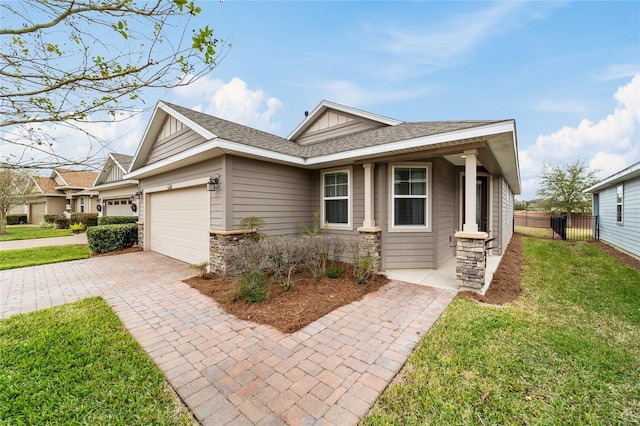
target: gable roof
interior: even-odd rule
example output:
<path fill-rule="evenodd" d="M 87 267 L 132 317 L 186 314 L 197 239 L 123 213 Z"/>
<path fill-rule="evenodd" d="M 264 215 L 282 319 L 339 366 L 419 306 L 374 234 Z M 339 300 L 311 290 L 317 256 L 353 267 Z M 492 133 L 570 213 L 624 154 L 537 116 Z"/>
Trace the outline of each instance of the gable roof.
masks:
<path fill-rule="evenodd" d="M 51 177 L 53 179 L 57 175 L 63 180 L 64 184 L 56 186 L 58 189 L 63 188 L 69 188 L 84 189 L 92 186 L 98 174 L 95 172 L 83 170 L 80 171 L 76 170 L 62 169 L 58 168 L 53 170 Z"/>
<path fill-rule="evenodd" d="M 587 193 L 594 193 L 606 188 L 634 178 L 640 177 L 640 161 L 606 178 L 592 186 L 588 188 L 583 192 Z"/>
<path fill-rule="evenodd" d="M 133 161 L 133 156 L 123 154 L 115 153 L 110 153 L 106 160 L 100 173 L 96 177 L 91 187 L 95 187 L 101 185 L 107 178 L 109 174 L 113 167 L 118 167 L 122 172 L 122 174 L 126 174 L 128 172 L 131 165 Z M 136 182 L 128 182 L 131 183 L 138 183 Z"/>
<path fill-rule="evenodd" d="M 347 162 L 421 150 L 455 146 L 484 141 L 495 156 L 495 162 L 506 177 L 514 193 L 520 193 L 520 183 L 515 124 L 515 120 L 482 120 L 403 122 L 326 101 L 322 101 L 291 134 L 288 139 L 176 105 L 159 101 L 126 178 L 140 178 L 226 153 L 234 154 L 302 167 L 320 168 Z M 303 145 L 297 143 L 292 139 L 302 134 L 321 115 L 331 108 L 381 123 L 381 127 L 367 129 Z M 172 116 L 206 139 L 200 145 L 167 159 L 146 166 L 146 161 L 155 141 L 156 135 L 168 116 Z"/>
<path fill-rule="evenodd" d="M 39 176 L 32 176 L 31 177 L 37 189 L 37 192 L 39 192 L 43 195 L 60 195 L 64 196 L 64 193 L 56 189 L 57 184 L 54 179 L 49 177 Z"/>

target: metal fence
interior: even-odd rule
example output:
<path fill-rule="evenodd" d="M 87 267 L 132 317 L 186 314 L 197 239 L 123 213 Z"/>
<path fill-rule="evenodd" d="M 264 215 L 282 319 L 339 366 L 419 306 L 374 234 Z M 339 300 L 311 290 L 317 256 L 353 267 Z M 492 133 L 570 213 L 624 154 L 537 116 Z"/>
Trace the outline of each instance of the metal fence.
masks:
<path fill-rule="evenodd" d="M 514 222 L 517 232 L 529 235 L 546 238 L 568 240 L 579 240 L 586 241 L 595 239 L 599 239 L 599 225 L 598 216 L 594 216 L 581 214 L 563 215 L 555 215 L 557 216 L 534 212 L 516 212 L 514 216 Z"/>

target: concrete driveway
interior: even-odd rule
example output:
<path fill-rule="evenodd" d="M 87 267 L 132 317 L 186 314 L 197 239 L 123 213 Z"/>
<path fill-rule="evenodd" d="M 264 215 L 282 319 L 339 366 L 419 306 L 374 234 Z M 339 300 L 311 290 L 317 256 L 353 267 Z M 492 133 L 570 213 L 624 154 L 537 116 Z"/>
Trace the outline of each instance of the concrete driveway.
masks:
<path fill-rule="evenodd" d="M 356 302 L 340 308 L 293 334 L 284 334 L 272 328 L 237 319 L 221 310 L 214 301 L 183 283 L 181 279 L 194 275 L 185 263 L 152 252 L 139 252 L 41 266 L 0 271 L 0 316 L 4 317 L 66 303 L 90 296 L 101 296 L 106 299 L 131 333 L 158 365 L 181 398 L 203 425 L 269 425 L 292 424 L 355 425 L 369 410 L 380 394 L 405 363 L 416 343 L 437 319 L 455 296 L 455 291 L 408 284 L 396 281 Z"/>

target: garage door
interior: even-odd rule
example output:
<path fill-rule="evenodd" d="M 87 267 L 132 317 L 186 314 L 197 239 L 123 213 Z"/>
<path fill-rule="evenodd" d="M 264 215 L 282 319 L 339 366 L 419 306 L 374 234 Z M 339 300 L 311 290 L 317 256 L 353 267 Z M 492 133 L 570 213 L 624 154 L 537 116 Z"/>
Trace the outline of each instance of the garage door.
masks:
<path fill-rule="evenodd" d="M 45 212 L 45 208 L 46 204 L 43 202 L 41 203 L 36 203 L 30 204 L 30 213 L 29 220 L 31 224 L 40 224 L 44 219 Z"/>
<path fill-rule="evenodd" d="M 191 264 L 203 262 L 209 259 L 210 197 L 204 186 L 200 186 L 154 193 L 150 194 L 147 206 L 148 210 L 150 250 L 184 261 Z"/>
<path fill-rule="evenodd" d="M 105 208 L 106 209 L 105 216 L 131 216 L 135 214 L 130 207 L 130 203 L 128 199 L 124 199 L 120 200 L 107 200 Z"/>

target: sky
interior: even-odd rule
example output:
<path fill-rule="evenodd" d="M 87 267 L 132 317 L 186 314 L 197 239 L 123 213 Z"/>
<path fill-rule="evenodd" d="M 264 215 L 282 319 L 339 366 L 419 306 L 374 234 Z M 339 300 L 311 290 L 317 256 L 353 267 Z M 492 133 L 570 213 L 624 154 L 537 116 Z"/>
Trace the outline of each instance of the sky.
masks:
<path fill-rule="evenodd" d="M 640 2 L 592 2 L 512 1 L 508 2 L 358 1 L 253 1 L 227 0 L 200 2 L 203 12 L 188 25 L 197 27 L 209 25 L 218 36 L 233 44 L 213 71 L 188 87 L 149 92 L 144 95 L 147 106 L 164 100 L 286 137 L 304 119 L 304 111 L 310 111 L 324 99 L 403 121 L 515 119 L 522 186 L 518 199 L 534 200 L 543 164 L 563 165 L 580 159 L 602 179 L 640 160 Z M 151 114 L 147 112 L 122 123 L 97 123 L 91 130 L 112 141 L 111 149 L 122 154 L 134 154 Z M 50 133 L 62 135 L 64 131 L 51 127 Z M 79 149 L 68 143 L 66 150 Z"/>

